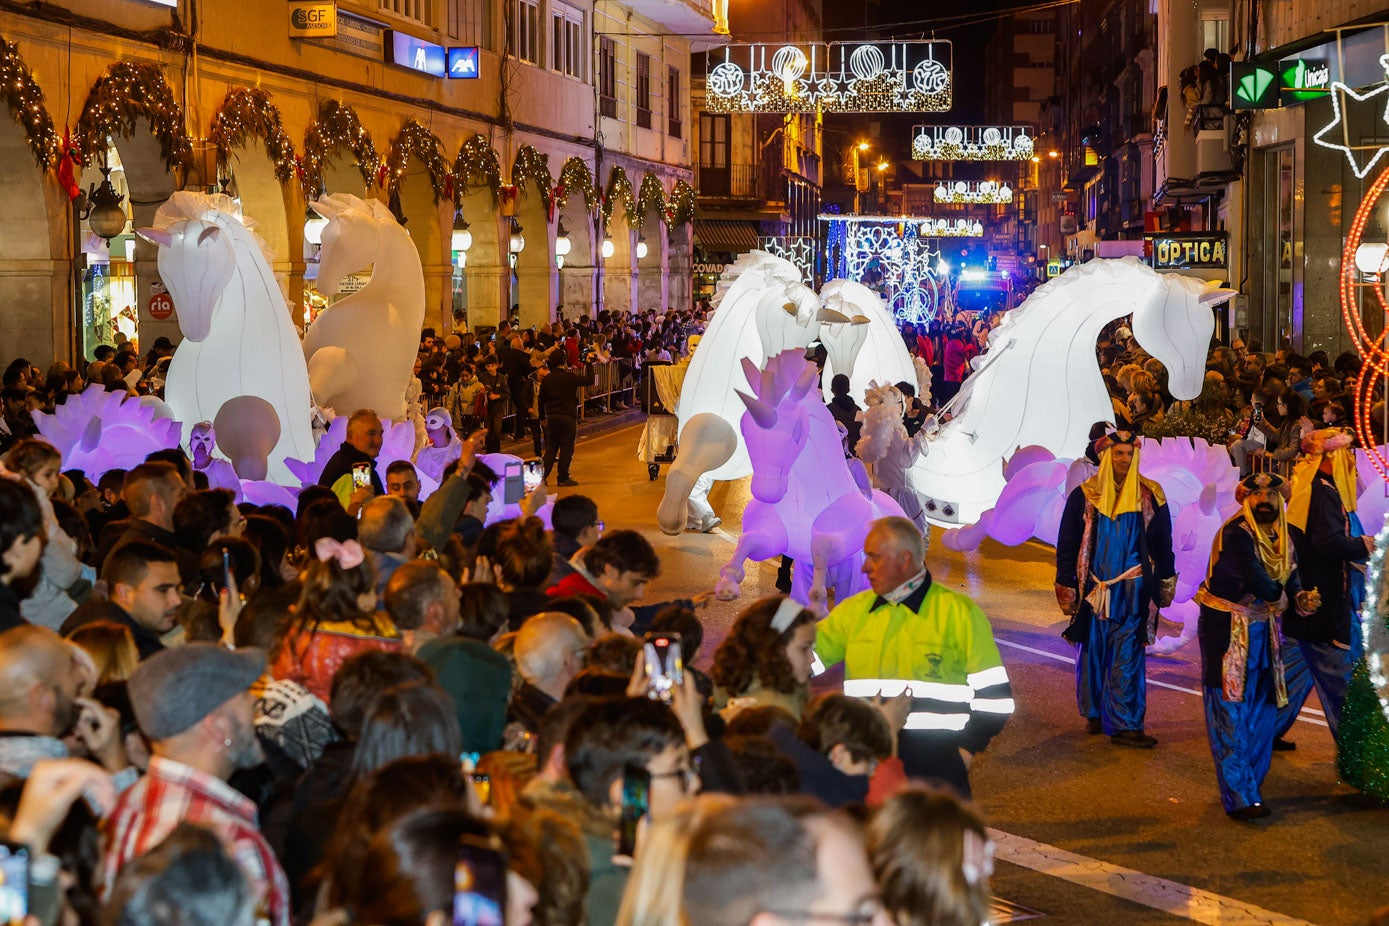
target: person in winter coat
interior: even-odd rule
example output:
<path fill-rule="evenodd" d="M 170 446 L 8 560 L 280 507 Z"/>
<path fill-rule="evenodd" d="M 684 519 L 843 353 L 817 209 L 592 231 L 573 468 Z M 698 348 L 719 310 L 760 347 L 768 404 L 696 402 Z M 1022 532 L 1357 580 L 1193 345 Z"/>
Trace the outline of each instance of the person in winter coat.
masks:
<path fill-rule="evenodd" d="M 60 478 L 61 454 L 53 446 L 42 440 L 30 438 L 17 442 L 5 457 L 6 469 L 24 481 L 40 507 L 47 539 L 42 556 L 40 578 L 32 593 L 21 605 L 22 615 L 31 622 L 56 630 L 77 607 L 95 580 L 95 571 L 77 559 L 77 542 L 60 528 L 49 495 L 56 489 Z"/>

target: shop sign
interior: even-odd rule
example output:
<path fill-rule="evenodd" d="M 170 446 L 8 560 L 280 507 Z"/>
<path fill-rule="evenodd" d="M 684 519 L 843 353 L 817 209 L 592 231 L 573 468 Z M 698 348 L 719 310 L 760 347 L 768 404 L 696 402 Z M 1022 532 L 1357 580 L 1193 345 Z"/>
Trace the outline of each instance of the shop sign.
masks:
<path fill-rule="evenodd" d="M 386 44 L 389 55 L 388 63 L 442 79 L 446 74 L 446 55 L 444 47 L 395 30 L 390 30 L 390 41 Z"/>
<path fill-rule="evenodd" d="M 156 292 L 148 299 L 147 306 L 148 314 L 151 319 L 158 321 L 167 321 L 174 313 L 174 302 L 167 292 Z"/>
<path fill-rule="evenodd" d="M 694 263 L 692 270 L 693 274 L 712 275 L 720 275 L 726 271 L 729 265 L 717 263 Z"/>
<path fill-rule="evenodd" d="M 1225 270 L 1228 266 L 1228 234 L 1224 232 L 1204 232 L 1185 234 L 1162 234 L 1145 236 L 1152 267 L 1156 270 L 1210 269 Z"/>
<path fill-rule="evenodd" d="M 480 75 L 480 52 L 478 47 L 449 47 L 447 51 L 447 76 L 451 79 L 477 79 Z"/>
<path fill-rule="evenodd" d="M 1232 62 L 1230 71 L 1231 109 L 1239 110 L 1277 108 L 1280 104 L 1279 90 L 1280 84 L 1279 76 L 1272 66 L 1253 62 Z"/>
<path fill-rule="evenodd" d="M 1324 59 L 1294 58 L 1280 61 L 1279 66 L 1281 90 L 1284 99 L 1289 102 L 1300 102 L 1323 97 L 1330 91 L 1331 73 L 1329 62 Z"/>
<path fill-rule="evenodd" d="M 385 37 L 386 29 L 381 24 L 349 14 L 340 10 L 336 13 L 337 30 L 335 35 L 323 38 L 323 44 L 346 52 L 379 61 L 384 59 Z"/>
<path fill-rule="evenodd" d="M 324 38 L 336 36 L 338 30 L 335 3 L 292 3 L 289 7 L 289 36 L 294 37 L 307 37 Z"/>

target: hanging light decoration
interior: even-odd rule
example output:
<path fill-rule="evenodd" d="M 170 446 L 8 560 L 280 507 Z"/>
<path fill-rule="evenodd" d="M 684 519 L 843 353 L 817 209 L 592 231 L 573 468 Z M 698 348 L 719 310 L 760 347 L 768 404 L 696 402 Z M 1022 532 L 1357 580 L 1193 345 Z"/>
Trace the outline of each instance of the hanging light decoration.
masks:
<path fill-rule="evenodd" d="M 102 179 L 100 185 L 93 185 L 88 193 L 88 208 L 86 217 L 93 233 L 108 241 L 122 233 L 126 227 L 127 219 L 122 198 L 110 181 L 110 168 L 101 167 Z"/>
<path fill-rule="evenodd" d="M 304 225 L 304 237 L 306 242 L 315 247 L 321 246 L 322 240 L 322 234 L 328 224 L 328 220 L 318 214 L 311 209 L 308 209 Z"/>
<path fill-rule="evenodd" d="M 615 246 L 612 237 L 610 233 L 605 232 L 603 241 L 601 247 L 601 255 L 603 259 L 609 259 L 615 254 Z"/>
<path fill-rule="evenodd" d="M 511 231 L 509 243 L 509 249 L 512 254 L 519 254 L 524 250 L 526 242 L 523 233 L 523 229 L 518 220 L 513 217 L 511 220 Z"/>
<path fill-rule="evenodd" d="M 465 253 L 470 249 L 472 242 L 472 234 L 470 230 L 470 224 L 462 218 L 461 212 L 456 212 L 451 239 L 451 249 L 456 252 Z"/>
<path fill-rule="evenodd" d="M 636 246 L 636 256 L 638 260 L 643 260 L 647 257 L 649 250 L 647 242 L 644 235 L 639 234 Z"/>
<path fill-rule="evenodd" d="M 558 223 L 557 232 L 554 249 L 556 255 L 560 260 L 560 264 L 562 267 L 562 260 L 565 256 L 569 255 L 572 249 L 572 242 L 561 218 Z"/>

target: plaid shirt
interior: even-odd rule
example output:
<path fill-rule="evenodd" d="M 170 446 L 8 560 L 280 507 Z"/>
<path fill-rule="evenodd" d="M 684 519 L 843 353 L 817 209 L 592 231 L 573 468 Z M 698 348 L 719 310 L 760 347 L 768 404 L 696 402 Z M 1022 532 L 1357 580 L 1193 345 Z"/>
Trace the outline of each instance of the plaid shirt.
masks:
<path fill-rule="evenodd" d="M 290 926 L 290 892 L 286 876 L 258 828 L 256 805 L 225 782 L 167 758 L 153 757 L 147 775 L 123 794 L 103 825 L 103 855 L 101 875 L 104 893 L 109 894 L 120 871 L 126 863 L 160 843 L 182 821 L 203 825 L 215 832 L 246 875 L 259 900 L 258 918 L 274 926 Z"/>

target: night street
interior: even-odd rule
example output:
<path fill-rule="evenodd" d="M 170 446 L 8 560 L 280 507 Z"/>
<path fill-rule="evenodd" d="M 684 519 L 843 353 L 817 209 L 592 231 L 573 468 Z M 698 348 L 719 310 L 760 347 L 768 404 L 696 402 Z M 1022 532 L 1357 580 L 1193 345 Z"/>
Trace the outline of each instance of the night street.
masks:
<path fill-rule="evenodd" d="M 1196 644 L 1148 664 L 1148 731 L 1161 741 L 1155 751 L 1117 749 L 1104 737 L 1088 737 L 1075 710 L 1071 658 L 1053 596 L 1051 550 L 1036 543 L 1010 549 L 987 541 L 978 554 L 962 555 L 945 550 L 936 531 L 928 559 L 935 579 L 973 595 L 990 617 L 1017 696 L 1018 712 L 979 760 L 971 777 L 979 806 L 997 832 L 999 863 L 993 880 L 995 896 L 1058 923 L 1169 923 L 1183 920 L 1224 924 L 1361 923 L 1389 897 L 1389 869 L 1384 865 L 1386 810 L 1335 781 L 1333 746 L 1313 696 L 1291 735 L 1297 751 L 1277 753 L 1264 790 L 1274 816 L 1257 825 L 1235 823 L 1220 810 L 1202 717 Z M 662 556 L 663 574 L 648 590 L 646 602 L 709 590 L 739 530 L 739 514 L 747 493 L 746 483 L 720 484 L 710 496 L 724 523 L 715 533 L 665 537 L 656 529 L 654 513 L 665 479 L 649 482 L 634 449 L 641 429 L 634 426 L 580 442 L 573 467 L 580 489 L 598 500 L 607 525 L 642 529 Z M 701 655 L 706 661 L 742 605 L 774 592 L 775 565 L 749 567 L 741 602 L 714 602 L 703 615 L 708 633 Z"/>

